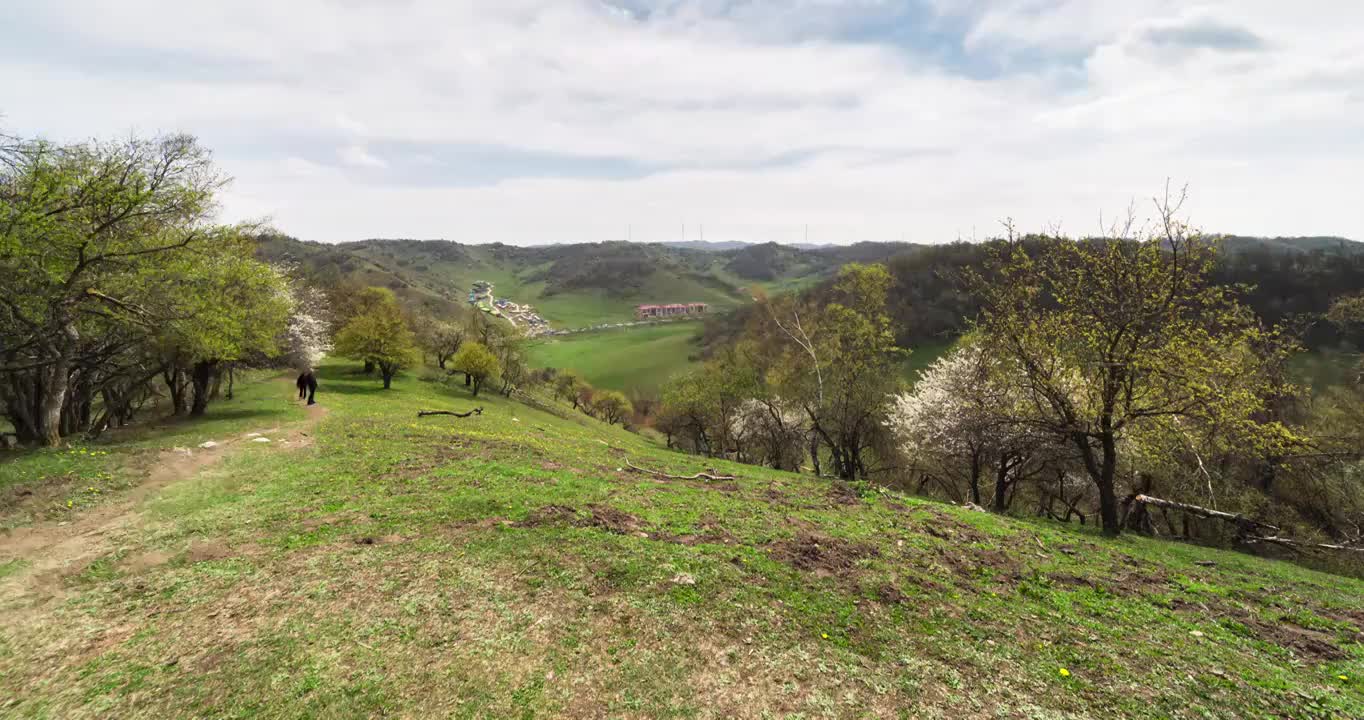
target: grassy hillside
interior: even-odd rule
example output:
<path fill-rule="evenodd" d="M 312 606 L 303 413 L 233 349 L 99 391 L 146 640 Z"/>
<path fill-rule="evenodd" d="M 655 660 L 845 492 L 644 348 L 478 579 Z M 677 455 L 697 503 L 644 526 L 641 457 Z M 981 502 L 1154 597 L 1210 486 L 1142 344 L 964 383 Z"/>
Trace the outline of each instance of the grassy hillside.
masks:
<path fill-rule="evenodd" d="M 693 358 L 699 351 L 698 339 L 702 328 L 699 322 L 675 322 L 656 325 L 623 328 L 538 340 L 529 346 L 529 358 L 533 366 L 574 370 L 596 387 L 626 391 L 637 390 L 656 392 L 668 379 L 697 365 Z"/>
<path fill-rule="evenodd" d="M 700 365 L 700 341 L 703 328 L 699 323 L 680 322 L 660 325 L 621 328 L 536 340 L 527 349 L 532 366 L 574 370 L 596 387 L 628 391 L 637 390 L 655 394 L 670 378 Z M 952 348 L 951 340 L 917 346 L 902 366 L 905 379 L 913 382 L 922 370 Z"/>
<path fill-rule="evenodd" d="M 1021 717 L 1339 718 L 1364 717 L 1364 583 L 1283 563 L 1137 537 L 1108 541 L 1083 528 L 1008 519 L 882 492 L 853 498 L 814 478 L 672 454 L 618 429 L 403 377 L 390 392 L 333 364 L 323 368 L 319 408 L 303 414 L 286 378 L 249 384 L 205 422 L 126 442 L 23 455 L 0 462 L 9 534 L 0 547 L 0 702 L 8 717 L 231 717 L 898 718 Z M 721 482 L 664 480 L 621 470 L 626 461 L 679 474 L 712 465 L 739 478 Z M 415 418 L 417 409 L 477 406 L 483 416 Z M 224 443 L 211 451 L 189 445 L 204 436 Z M 245 432 L 260 431 L 273 442 L 254 443 Z M 192 449 L 157 452 L 157 442 Z"/>
<path fill-rule="evenodd" d="M 867 244 L 811 251 L 768 245 L 715 252 L 660 244 L 606 243 L 532 247 L 499 245 L 463 245 L 444 241 L 372 240 L 334 245 L 303 242 L 275 234 L 262 239 L 261 255 L 270 260 L 291 260 L 319 281 L 334 282 L 343 279 L 391 288 L 408 300 L 435 307 L 460 303 L 475 280 L 494 282 L 497 296 L 532 304 L 557 327 L 570 329 L 631 319 L 638 303 L 708 302 L 716 313 L 750 303 L 755 287 L 771 293 L 803 289 L 819 282 L 849 260 L 882 259 L 912 246 Z"/>

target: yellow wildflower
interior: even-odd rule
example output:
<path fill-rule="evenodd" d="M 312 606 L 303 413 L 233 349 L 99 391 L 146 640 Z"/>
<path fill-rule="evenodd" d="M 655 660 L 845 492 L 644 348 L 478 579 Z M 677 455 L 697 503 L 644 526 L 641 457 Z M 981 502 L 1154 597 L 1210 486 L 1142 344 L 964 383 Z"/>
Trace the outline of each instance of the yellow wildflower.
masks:
<path fill-rule="evenodd" d="M 1059 675 L 1064 678 L 1070 677 L 1071 674 L 1069 670 L 1063 667 L 1058 669 Z"/>

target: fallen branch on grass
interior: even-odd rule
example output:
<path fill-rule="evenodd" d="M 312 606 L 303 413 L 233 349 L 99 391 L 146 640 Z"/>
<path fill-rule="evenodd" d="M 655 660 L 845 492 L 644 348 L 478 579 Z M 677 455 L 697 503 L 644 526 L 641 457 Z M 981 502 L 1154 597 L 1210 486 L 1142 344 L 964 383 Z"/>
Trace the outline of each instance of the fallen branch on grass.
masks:
<path fill-rule="evenodd" d="M 1333 544 L 1304 542 L 1275 536 L 1268 537 L 1250 536 L 1244 539 L 1249 544 L 1261 542 L 1279 545 L 1293 549 L 1302 548 L 1354 552 L 1364 552 L 1364 547 L 1355 547 Z"/>
<path fill-rule="evenodd" d="M 458 413 L 450 411 L 419 411 L 417 415 L 419 417 L 442 415 L 446 415 L 461 418 L 466 418 L 475 415 L 481 415 L 483 410 L 481 407 L 477 407 L 469 412 L 462 413 Z"/>
<path fill-rule="evenodd" d="M 696 480 L 700 479 L 708 481 L 718 481 L 735 480 L 736 476 L 718 475 L 699 472 L 693 475 L 689 476 L 672 475 L 634 465 L 626 458 L 625 465 L 632 470 L 642 473 L 665 479 L 684 480 Z"/>
<path fill-rule="evenodd" d="M 1224 512 L 1193 505 L 1171 501 L 1140 494 L 1133 498 L 1136 502 L 1189 513 L 1204 518 L 1224 520 L 1235 524 L 1245 531 L 1256 528 L 1262 528 L 1277 533 L 1280 529 L 1276 526 L 1254 520 L 1243 515 Z"/>
<path fill-rule="evenodd" d="M 1197 506 L 1165 500 L 1144 495 L 1135 495 L 1135 502 L 1187 512 L 1205 518 L 1219 519 L 1236 524 L 1240 532 L 1240 539 L 1247 544 L 1264 543 L 1278 545 L 1300 553 L 1300 548 L 1364 553 L 1364 547 L 1357 547 L 1349 545 L 1307 542 L 1278 536 L 1279 527 L 1248 518 L 1243 515 L 1223 512 Z M 1250 534 L 1255 529 L 1263 529 L 1276 533 L 1272 535 Z"/>

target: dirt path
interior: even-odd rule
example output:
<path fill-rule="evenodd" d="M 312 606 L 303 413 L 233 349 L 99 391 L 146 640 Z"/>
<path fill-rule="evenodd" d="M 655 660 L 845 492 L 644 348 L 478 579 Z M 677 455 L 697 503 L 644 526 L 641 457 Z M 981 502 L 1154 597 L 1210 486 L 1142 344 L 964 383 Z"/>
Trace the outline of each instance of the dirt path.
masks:
<path fill-rule="evenodd" d="M 211 448 L 171 448 L 161 450 L 146 468 L 144 479 L 117 499 L 65 520 L 41 522 L 14 529 L 0 536 L 0 563 L 15 560 L 25 562 L 25 568 L 0 581 L 0 606 L 12 610 L 14 605 L 35 607 L 66 598 L 65 578 L 81 571 L 93 561 L 114 551 L 129 532 L 142 526 L 147 503 L 167 487 L 193 478 L 222 462 L 224 458 L 261 436 L 270 438 L 273 445 L 288 450 L 312 445 L 314 427 L 328 411 L 322 405 L 307 406 L 307 418 L 302 422 L 260 430 L 224 439 Z"/>

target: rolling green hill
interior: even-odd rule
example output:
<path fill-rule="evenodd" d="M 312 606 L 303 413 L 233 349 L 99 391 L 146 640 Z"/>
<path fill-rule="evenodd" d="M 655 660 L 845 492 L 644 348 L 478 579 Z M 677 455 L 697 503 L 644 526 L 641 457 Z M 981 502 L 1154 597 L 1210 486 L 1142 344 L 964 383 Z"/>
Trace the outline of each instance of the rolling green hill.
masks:
<path fill-rule="evenodd" d="M 700 324 L 695 322 L 674 322 L 663 324 L 621 328 L 539 339 L 533 342 L 527 350 L 533 366 L 574 370 L 595 387 L 625 391 L 640 391 L 653 394 L 671 378 L 698 365 Z"/>
<path fill-rule="evenodd" d="M 807 288 L 832 274 L 846 261 L 886 258 L 914 247 L 894 244 L 861 244 L 847 247 L 803 250 L 773 245 L 749 246 L 715 252 L 667 245 L 617 242 L 529 247 L 501 245 L 463 245 L 444 241 L 372 240 L 332 245 L 299 241 L 282 235 L 263 236 L 259 254 L 268 260 L 293 262 L 307 274 L 324 283 L 347 281 L 389 287 L 407 300 L 436 308 L 461 303 L 474 281 L 494 282 L 496 296 L 534 305 L 556 328 L 571 329 L 632 319 L 636 304 L 704 301 L 717 313 L 750 303 L 755 288 L 778 292 Z"/>
<path fill-rule="evenodd" d="M 0 551 L 0 702 L 8 718 L 368 718 L 372 717 L 703 718 L 1343 718 L 1364 716 L 1364 582 L 1238 554 L 1132 535 L 1109 541 L 1086 527 L 997 516 L 886 492 L 835 493 L 827 480 L 676 454 L 621 430 L 548 406 L 543 410 L 405 376 L 388 392 L 347 366 L 325 365 L 317 408 L 296 406 L 288 377 L 245 382 L 204 421 L 0 459 L 0 524 L 9 529 Z M 628 470 L 627 462 L 679 476 L 710 466 L 737 479 L 711 482 L 664 479 Z M 418 409 L 477 407 L 482 416 L 416 418 Z"/>

